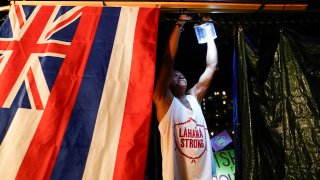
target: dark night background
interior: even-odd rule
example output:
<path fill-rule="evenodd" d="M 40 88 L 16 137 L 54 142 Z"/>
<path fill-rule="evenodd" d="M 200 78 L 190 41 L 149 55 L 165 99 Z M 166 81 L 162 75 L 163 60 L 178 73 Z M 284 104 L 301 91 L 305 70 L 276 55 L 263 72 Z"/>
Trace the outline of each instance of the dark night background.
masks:
<path fill-rule="evenodd" d="M 233 108 L 232 91 L 233 85 L 232 72 L 235 36 L 235 32 L 238 27 L 243 27 L 248 34 L 263 34 L 262 41 L 279 41 L 279 32 L 281 28 L 288 28 L 293 30 L 302 35 L 313 37 L 320 37 L 320 14 L 316 11 L 308 11 L 304 12 L 275 12 L 233 13 L 210 13 L 209 15 L 213 20 L 218 38 L 215 40 L 218 51 L 219 69 L 206 96 L 206 108 L 204 112 L 210 136 L 212 131 L 215 135 L 227 129 L 231 137 L 233 137 Z M 198 80 L 205 67 L 206 44 L 198 44 L 196 38 L 193 27 L 195 22 L 188 22 L 185 26 L 185 31 L 182 32 L 175 64 L 177 69 L 181 71 L 186 77 L 188 81 L 188 88 L 192 87 Z M 158 130 L 158 124 L 154 116 L 152 120 L 147 169 L 147 175 L 152 179 L 161 179 L 161 161 L 160 138 Z M 175 26 L 175 22 L 180 13 L 161 13 L 159 26 L 157 60 L 157 71 L 160 66 L 162 59 L 163 50 L 173 27 Z M 193 13 L 188 14 L 193 16 L 195 21 L 203 14 Z M 221 96 L 222 91 L 227 92 L 227 97 Z M 227 149 L 233 149 L 233 144 L 224 148 Z M 220 92 L 220 96 L 215 96 L 214 92 Z M 226 105 L 221 104 L 224 100 L 228 101 Z"/>

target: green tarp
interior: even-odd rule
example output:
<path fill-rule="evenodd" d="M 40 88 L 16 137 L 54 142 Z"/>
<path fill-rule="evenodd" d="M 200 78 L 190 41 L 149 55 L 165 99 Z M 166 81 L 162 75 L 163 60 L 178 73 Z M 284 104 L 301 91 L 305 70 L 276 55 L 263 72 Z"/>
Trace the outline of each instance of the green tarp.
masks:
<path fill-rule="evenodd" d="M 320 39 L 303 37 L 292 31 L 286 29 L 278 31 L 278 35 L 253 32 L 246 32 L 245 29 L 239 28 L 236 43 L 236 53 L 235 57 L 237 78 L 236 95 L 237 93 L 235 108 L 237 108 L 237 116 L 235 124 L 237 125 L 239 142 L 236 147 L 237 161 L 239 167 L 237 170 L 237 177 L 241 179 L 253 179 L 251 180 L 264 179 L 272 180 L 281 179 L 320 179 L 320 117 L 319 113 L 320 109 Z"/>

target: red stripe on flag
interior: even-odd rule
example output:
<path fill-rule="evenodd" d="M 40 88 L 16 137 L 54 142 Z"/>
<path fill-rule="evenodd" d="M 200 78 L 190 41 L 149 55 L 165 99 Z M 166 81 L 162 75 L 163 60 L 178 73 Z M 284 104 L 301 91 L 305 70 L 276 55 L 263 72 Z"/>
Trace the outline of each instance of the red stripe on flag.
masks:
<path fill-rule="evenodd" d="M 152 106 L 152 98 L 154 79 L 156 52 L 156 45 L 158 29 L 159 8 L 154 9 L 140 8 L 138 15 L 134 39 L 133 53 L 131 69 L 127 95 L 122 126 L 118 148 L 113 179 L 118 180 L 144 179 L 149 137 Z"/>
<path fill-rule="evenodd" d="M 44 109 L 43 106 L 40 96 L 36 83 L 31 67 L 27 73 L 27 75 L 31 91 L 35 105 L 37 110 L 42 110 Z"/>
<path fill-rule="evenodd" d="M 31 179 L 36 180 L 49 179 L 53 169 L 64 135 L 79 89 L 90 50 L 102 9 L 98 7 L 84 7 L 82 10 L 83 13 L 79 23 L 73 40 L 69 48 L 55 83 L 53 87 L 42 117 L 22 163 L 18 172 L 16 179 Z"/>
<path fill-rule="evenodd" d="M 22 7 L 20 6 L 15 6 L 16 16 L 17 14 L 17 19 L 19 23 L 19 28 L 21 29 L 24 24 L 24 20 L 21 10 Z"/>

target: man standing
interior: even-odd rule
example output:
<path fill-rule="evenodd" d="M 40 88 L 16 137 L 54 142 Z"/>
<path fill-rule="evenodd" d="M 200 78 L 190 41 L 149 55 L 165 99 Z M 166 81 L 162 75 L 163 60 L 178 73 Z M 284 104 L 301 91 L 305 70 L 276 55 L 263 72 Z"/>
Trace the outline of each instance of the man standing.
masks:
<path fill-rule="evenodd" d="M 185 180 L 192 180 L 199 179 L 204 180 L 208 179 L 212 180 L 212 174 L 215 169 L 211 145 L 206 123 L 200 105 L 200 103 L 208 89 L 216 71 L 218 62 L 217 57 L 217 51 L 214 39 L 208 40 L 207 44 L 206 67 L 198 82 L 190 90 L 186 91 L 187 85 L 187 81 L 182 73 L 173 69 L 180 36 L 183 26 L 187 20 L 192 19 L 186 15 L 180 15 L 179 19 L 170 36 L 168 44 L 165 51 L 163 60 L 156 86 L 153 99 L 156 106 L 157 114 L 157 118 L 159 122 L 159 129 L 161 136 L 161 148 L 163 160 L 162 165 L 163 169 L 163 179 L 166 180 L 180 179 Z"/>

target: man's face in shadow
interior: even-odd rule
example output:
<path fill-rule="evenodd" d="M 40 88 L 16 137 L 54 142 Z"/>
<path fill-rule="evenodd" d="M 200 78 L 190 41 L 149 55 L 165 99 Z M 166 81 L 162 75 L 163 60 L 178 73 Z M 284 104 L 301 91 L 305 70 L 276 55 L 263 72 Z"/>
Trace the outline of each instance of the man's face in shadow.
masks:
<path fill-rule="evenodd" d="M 171 76 L 170 85 L 170 89 L 173 93 L 177 91 L 178 90 L 183 90 L 185 91 L 187 87 L 187 81 L 184 75 L 179 71 L 173 71 L 172 75 Z"/>

